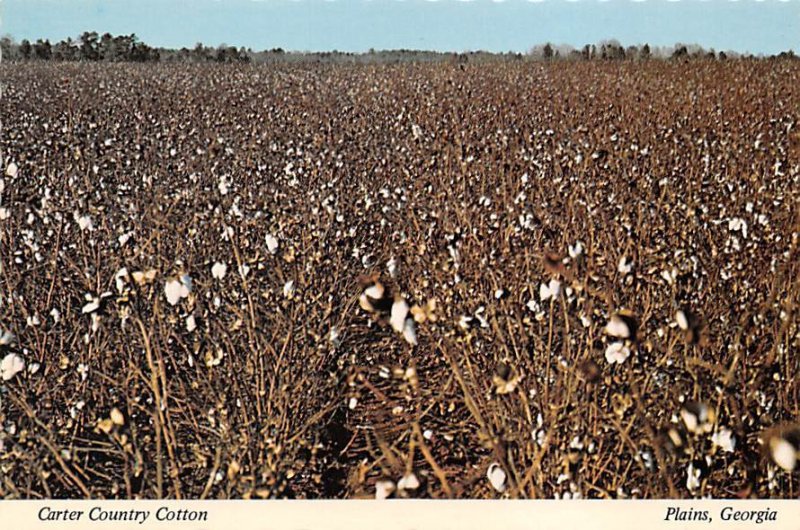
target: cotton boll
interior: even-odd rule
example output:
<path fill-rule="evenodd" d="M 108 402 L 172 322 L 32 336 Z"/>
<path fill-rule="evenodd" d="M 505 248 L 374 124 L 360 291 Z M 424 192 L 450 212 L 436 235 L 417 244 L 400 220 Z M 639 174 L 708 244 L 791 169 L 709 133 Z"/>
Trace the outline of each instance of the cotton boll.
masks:
<path fill-rule="evenodd" d="M 505 491 L 507 487 L 507 476 L 505 472 L 498 463 L 494 462 L 489 467 L 487 471 L 487 477 L 491 485 L 496 491 L 501 493 Z"/>
<path fill-rule="evenodd" d="M 400 298 L 395 300 L 392 306 L 391 311 L 390 323 L 392 327 L 396 332 L 401 333 L 404 331 L 405 322 L 410 309 L 405 299 Z"/>
<path fill-rule="evenodd" d="M 419 479 L 417 477 L 412 471 L 402 477 L 397 484 L 397 488 L 401 490 L 416 490 L 420 485 Z"/>
<path fill-rule="evenodd" d="M 413 319 L 407 318 L 405 321 L 403 329 L 403 336 L 407 343 L 413 346 L 417 346 L 417 338 L 415 324 Z"/>
<path fill-rule="evenodd" d="M 615 364 L 613 363 L 621 364 L 630 356 L 631 350 L 623 342 L 614 342 L 609 344 L 605 351 L 605 355 L 606 359 L 609 364 Z"/>
<path fill-rule="evenodd" d="M 770 454 L 776 465 L 777 465 L 785 471 L 791 472 L 795 469 L 797 462 L 797 452 L 792 444 L 780 437 L 775 437 L 770 440 Z"/>
<path fill-rule="evenodd" d="M 214 279 L 221 280 L 224 278 L 227 272 L 227 266 L 225 263 L 217 262 L 212 266 L 212 276 Z"/>
<path fill-rule="evenodd" d="M 270 253 L 274 255 L 278 251 L 279 243 L 276 237 L 271 234 L 266 234 L 266 240 L 267 248 Z"/>
<path fill-rule="evenodd" d="M 11 379 L 25 368 L 25 363 L 22 357 L 14 353 L 10 353 L 5 356 L 0 364 L 0 372 L 2 375 L 2 380 L 7 381 Z"/>
<path fill-rule="evenodd" d="M 390 480 L 379 480 L 375 485 L 376 490 L 375 495 L 376 500 L 383 500 L 389 498 L 396 489 L 394 482 Z"/>
<path fill-rule="evenodd" d="M 294 282 L 293 280 L 289 280 L 284 284 L 283 289 L 283 293 L 284 297 L 288 298 L 292 297 L 295 291 Z"/>
<path fill-rule="evenodd" d="M 734 451 L 736 439 L 733 435 L 731 430 L 726 428 L 721 428 L 720 430 L 712 435 L 712 443 L 726 452 L 733 453 Z"/>

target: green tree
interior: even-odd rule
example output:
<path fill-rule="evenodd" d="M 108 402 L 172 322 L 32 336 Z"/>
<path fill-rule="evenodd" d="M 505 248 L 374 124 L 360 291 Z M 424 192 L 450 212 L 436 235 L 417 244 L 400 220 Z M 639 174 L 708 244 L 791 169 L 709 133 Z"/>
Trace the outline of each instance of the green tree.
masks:
<path fill-rule="evenodd" d="M 546 60 L 550 60 L 552 59 L 554 55 L 554 51 L 552 46 L 548 41 L 544 47 L 542 51 L 543 57 Z"/>
<path fill-rule="evenodd" d="M 32 47 L 30 41 L 24 38 L 20 43 L 19 50 L 21 56 L 23 60 L 27 60 L 31 58 L 32 51 Z"/>
<path fill-rule="evenodd" d="M 42 60 L 48 60 L 52 58 L 52 48 L 51 43 L 47 40 L 38 39 L 33 46 L 33 51 L 35 58 Z"/>
<path fill-rule="evenodd" d="M 79 37 L 80 43 L 80 60 L 96 61 L 100 59 L 100 56 L 98 48 L 98 36 L 97 32 L 85 32 Z"/>

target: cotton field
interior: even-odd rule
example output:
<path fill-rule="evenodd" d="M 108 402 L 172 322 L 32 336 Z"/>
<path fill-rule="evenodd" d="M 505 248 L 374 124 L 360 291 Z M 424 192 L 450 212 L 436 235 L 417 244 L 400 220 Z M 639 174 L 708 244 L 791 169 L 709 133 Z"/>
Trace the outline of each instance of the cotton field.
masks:
<path fill-rule="evenodd" d="M 800 62 L 787 60 L 680 61 L 366 65 L 257 65 L 3 64 L 0 149 L 0 496 L 4 498 L 700 498 L 799 497 L 800 464 Z"/>

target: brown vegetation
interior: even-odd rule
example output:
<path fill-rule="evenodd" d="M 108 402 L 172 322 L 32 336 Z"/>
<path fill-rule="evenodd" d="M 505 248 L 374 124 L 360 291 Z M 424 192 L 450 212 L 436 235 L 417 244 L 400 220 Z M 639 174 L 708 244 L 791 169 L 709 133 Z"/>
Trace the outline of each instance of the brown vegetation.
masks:
<path fill-rule="evenodd" d="M 0 383 L 0 497 L 229 498 L 405 496 L 424 497 L 798 497 L 798 475 L 771 462 L 767 433 L 786 433 L 798 419 L 800 264 L 800 66 L 794 61 L 689 62 L 362 66 L 174 66 L 45 64 L 3 65 L 0 213 L 0 352 L 9 379 Z M 405 340 L 387 315 L 405 300 L 418 344 Z"/>

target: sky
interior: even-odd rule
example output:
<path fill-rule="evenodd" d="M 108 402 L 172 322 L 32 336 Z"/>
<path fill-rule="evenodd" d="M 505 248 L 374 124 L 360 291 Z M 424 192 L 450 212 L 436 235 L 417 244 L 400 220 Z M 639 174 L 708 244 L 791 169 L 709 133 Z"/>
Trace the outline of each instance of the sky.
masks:
<path fill-rule="evenodd" d="M 720 51 L 730 50 L 758 54 L 772 54 L 791 49 L 800 52 L 800 0 L 0 0 L 0 34 L 13 36 L 16 40 L 46 38 L 55 41 L 91 30 L 116 34 L 136 34 L 144 43 L 167 47 L 191 47 L 198 42 L 215 46 L 223 43 L 257 50 L 279 48 L 296 51 L 338 51 L 361 52 L 373 49 L 410 49 L 448 51 L 528 52 L 535 45 L 549 42 L 576 46 L 615 38 L 625 46 L 646 43 L 657 46 L 670 46 L 676 43 L 697 44 Z"/>

